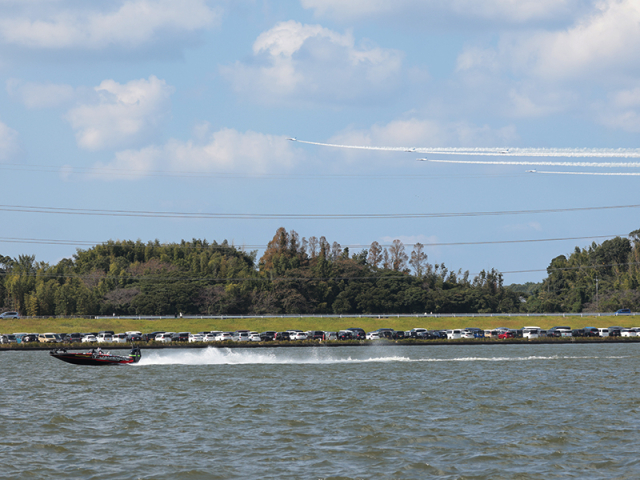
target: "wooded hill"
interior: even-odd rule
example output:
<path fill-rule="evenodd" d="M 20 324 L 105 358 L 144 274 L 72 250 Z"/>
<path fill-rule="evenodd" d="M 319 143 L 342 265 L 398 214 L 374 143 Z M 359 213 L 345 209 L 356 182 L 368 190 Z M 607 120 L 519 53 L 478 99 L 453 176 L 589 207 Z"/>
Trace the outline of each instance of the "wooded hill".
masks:
<path fill-rule="evenodd" d="M 259 260 L 256 252 L 246 252 L 224 241 L 220 244 L 196 239 L 175 244 L 155 242 L 111 241 L 76 253 L 71 259 L 64 259 L 55 265 L 37 262 L 34 255 L 21 255 L 17 258 L 0 257 L 0 310 L 17 310 L 28 316 L 69 315 L 280 314 L 472 313 L 609 311 L 624 307 L 638 309 L 640 298 L 638 294 L 640 230 L 631 233 L 630 239 L 618 237 L 583 249 L 577 248 L 568 258 L 562 255 L 553 259 L 548 269 L 548 277 L 540 284 L 505 287 L 500 273 L 494 269 L 483 271 L 471 280 L 468 272 L 451 271 L 443 264 L 429 264 L 422 245 L 416 243 L 410 255 L 398 239 L 385 249 L 374 241 L 368 250 L 352 253 L 335 242 L 331 244 L 323 237 L 300 238 L 297 233 L 280 227 Z M 595 297 L 595 279 L 597 273 L 599 289 L 597 303 Z"/>

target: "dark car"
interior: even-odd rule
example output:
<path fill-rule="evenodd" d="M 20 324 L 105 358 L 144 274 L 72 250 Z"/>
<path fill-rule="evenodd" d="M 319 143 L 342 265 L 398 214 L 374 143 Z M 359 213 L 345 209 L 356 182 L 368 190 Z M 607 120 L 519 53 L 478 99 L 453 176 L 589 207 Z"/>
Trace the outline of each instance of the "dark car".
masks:
<path fill-rule="evenodd" d="M 390 339 L 393 338 L 394 330 L 390 328 L 380 328 L 375 331 L 379 332 L 380 338 L 386 338 Z"/>
<path fill-rule="evenodd" d="M 365 340 L 366 338 L 366 332 L 361 328 L 353 327 L 351 328 L 347 328 L 346 330 L 353 332 L 355 340 L 356 339 L 361 340 Z"/>
<path fill-rule="evenodd" d="M 66 337 L 65 341 L 69 343 L 80 343 L 83 337 L 83 333 L 71 333 Z"/>
<path fill-rule="evenodd" d="M 308 332 L 308 339 L 319 340 L 324 340 L 325 336 L 325 332 L 323 331 L 312 331 Z"/>
<path fill-rule="evenodd" d="M 127 334 L 126 340 L 129 342 L 137 342 L 142 341 L 142 335 L 138 334 L 129 334 L 128 336 Z"/>
<path fill-rule="evenodd" d="M 282 341 L 290 341 L 290 333 L 285 331 L 283 332 L 277 332 L 276 337 L 275 335 L 275 340 Z"/>
<path fill-rule="evenodd" d="M 357 338 L 355 333 L 351 330 L 344 330 L 337 333 L 337 340 L 352 340 Z"/>
<path fill-rule="evenodd" d="M 273 331 L 266 331 L 259 334 L 262 341 L 272 341 L 276 339 L 277 332 Z"/>
<path fill-rule="evenodd" d="M 612 327 L 608 327 L 609 335 L 611 337 L 617 337 L 621 336 L 621 332 L 623 328 L 619 326 L 614 326 Z"/>
<path fill-rule="evenodd" d="M 403 331 L 394 331 L 392 337 L 394 339 L 404 339 L 405 337 L 405 332 Z"/>
<path fill-rule="evenodd" d="M 572 330 L 572 336 L 575 337 L 581 337 L 585 336 L 584 333 L 584 329 L 576 329 Z"/>
<path fill-rule="evenodd" d="M 188 342 L 189 338 L 189 332 L 180 332 L 178 333 L 174 333 L 172 336 L 172 342 Z"/>
<path fill-rule="evenodd" d="M 588 337 L 599 337 L 600 335 L 598 329 L 595 327 L 584 327 L 583 330 L 583 336 Z"/>

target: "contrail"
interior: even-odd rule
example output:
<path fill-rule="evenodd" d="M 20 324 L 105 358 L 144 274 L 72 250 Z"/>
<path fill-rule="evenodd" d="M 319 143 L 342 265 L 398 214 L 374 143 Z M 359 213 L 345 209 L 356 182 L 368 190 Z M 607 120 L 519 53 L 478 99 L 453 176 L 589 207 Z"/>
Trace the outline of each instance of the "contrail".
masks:
<path fill-rule="evenodd" d="M 530 171 L 529 173 L 549 174 L 564 175 L 582 175 L 605 176 L 640 176 L 640 173 L 618 172 L 567 172 L 545 171 L 539 171 Z"/>
<path fill-rule="evenodd" d="M 336 148 L 378 151 L 403 152 L 411 152 L 429 154 L 456 155 L 491 156 L 541 157 L 588 158 L 640 158 L 640 149 L 591 149 L 583 148 L 575 149 L 565 148 L 561 149 L 543 148 L 461 148 L 439 147 L 428 148 L 424 147 L 387 147 L 347 145 L 307 141 L 292 137 L 288 140 L 306 144 Z"/>
<path fill-rule="evenodd" d="M 635 162 L 562 162 L 540 161 L 483 161 L 461 160 L 454 160 L 432 159 L 422 158 L 418 161 L 422 161 L 438 163 L 461 164 L 495 165 L 539 166 L 552 166 L 575 167 L 613 168 L 640 168 L 640 163 Z"/>

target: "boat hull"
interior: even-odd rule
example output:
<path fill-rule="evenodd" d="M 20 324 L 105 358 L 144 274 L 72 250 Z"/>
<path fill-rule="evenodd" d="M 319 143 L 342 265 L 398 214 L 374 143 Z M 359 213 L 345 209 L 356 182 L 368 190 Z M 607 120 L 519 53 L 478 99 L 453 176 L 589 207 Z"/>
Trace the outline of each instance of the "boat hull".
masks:
<path fill-rule="evenodd" d="M 95 366 L 110 365 L 124 365 L 136 363 L 140 360 L 140 352 L 139 348 L 133 348 L 129 356 L 112 355 L 107 353 L 95 352 L 70 353 L 63 349 L 57 349 L 50 352 L 51 356 L 65 362 L 77 365 L 91 365 Z"/>

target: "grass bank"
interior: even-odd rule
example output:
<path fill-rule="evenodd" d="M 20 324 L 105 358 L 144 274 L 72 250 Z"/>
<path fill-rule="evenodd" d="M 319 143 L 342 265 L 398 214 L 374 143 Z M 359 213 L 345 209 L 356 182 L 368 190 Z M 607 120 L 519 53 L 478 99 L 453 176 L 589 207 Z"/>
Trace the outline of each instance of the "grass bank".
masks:
<path fill-rule="evenodd" d="M 108 318 L 104 319 L 76 318 L 59 318 L 39 319 L 25 318 L 0 320 L 0 333 L 4 334 L 21 332 L 32 333 L 53 332 L 57 333 L 90 332 L 105 330 L 110 330 L 115 332 L 138 331 L 145 333 L 155 331 L 193 332 L 218 330 L 229 331 L 244 329 L 262 332 L 268 330 L 282 331 L 290 329 L 336 331 L 351 327 L 359 327 L 368 332 L 380 328 L 391 328 L 397 330 L 409 330 L 415 327 L 431 329 L 447 329 L 473 327 L 487 329 L 501 327 L 517 329 L 530 324 L 546 329 L 556 325 L 566 325 L 572 328 L 581 328 L 587 326 L 605 327 L 615 325 L 626 327 L 640 326 L 640 319 L 634 316 L 602 317 L 593 316 L 575 317 L 565 317 L 559 315 L 551 317 L 518 316 L 514 317 L 401 317 L 366 318 L 351 317 L 337 318 L 258 318 L 236 319 L 188 319 L 184 318 L 155 320 Z"/>

